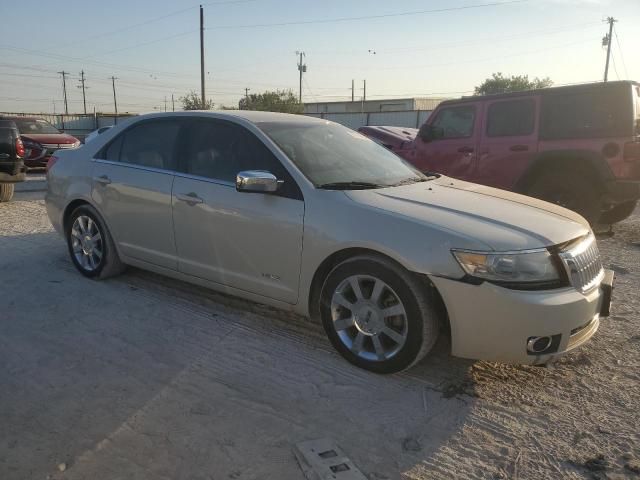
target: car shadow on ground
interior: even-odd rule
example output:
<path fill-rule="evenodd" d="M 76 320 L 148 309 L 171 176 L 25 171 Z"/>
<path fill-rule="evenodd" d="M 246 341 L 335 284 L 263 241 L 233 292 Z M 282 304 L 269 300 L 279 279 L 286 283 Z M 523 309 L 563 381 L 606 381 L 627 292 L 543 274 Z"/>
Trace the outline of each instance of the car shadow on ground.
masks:
<path fill-rule="evenodd" d="M 65 478 L 159 478 L 220 478 L 302 478 L 291 449 L 299 441 L 327 437 L 335 440 L 370 479 L 394 478 L 424 461 L 460 428 L 474 400 L 473 385 L 468 374 L 470 362 L 450 357 L 446 336 L 420 365 L 402 374 L 381 376 L 352 367 L 333 350 L 320 326 L 294 315 L 136 269 L 108 281 L 92 281 L 75 272 L 63 243 L 53 232 L 0 237 L 0 289 L 14 293 L 0 302 L 0 369 L 2 428 L 0 435 L 0 470 L 2 478 L 61 476 Z M 69 468 L 63 474 L 53 471 L 61 461 Z"/>

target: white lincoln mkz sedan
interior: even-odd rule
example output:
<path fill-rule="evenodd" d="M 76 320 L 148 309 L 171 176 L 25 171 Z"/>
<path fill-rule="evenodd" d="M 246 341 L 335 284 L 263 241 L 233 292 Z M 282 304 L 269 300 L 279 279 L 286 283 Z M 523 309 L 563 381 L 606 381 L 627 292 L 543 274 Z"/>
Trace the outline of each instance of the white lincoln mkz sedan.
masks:
<path fill-rule="evenodd" d="M 453 356 L 541 365 L 587 341 L 597 331 L 600 319 L 609 313 L 613 274 L 602 267 L 593 233 L 584 218 L 564 208 L 516 194 L 432 174 L 421 173 L 378 144 L 338 124 L 304 116 L 242 111 L 238 112 L 184 112 L 143 115 L 128 120 L 107 131 L 81 149 L 57 152 L 49 164 L 46 206 L 53 226 L 65 237 L 72 262 L 84 276 L 101 279 L 120 273 L 128 264 L 241 297 L 321 319 L 331 343 L 349 362 L 379 373 L 395 372 L 412 366 L 431 350 L 441 330 L 450 332 Z"/>

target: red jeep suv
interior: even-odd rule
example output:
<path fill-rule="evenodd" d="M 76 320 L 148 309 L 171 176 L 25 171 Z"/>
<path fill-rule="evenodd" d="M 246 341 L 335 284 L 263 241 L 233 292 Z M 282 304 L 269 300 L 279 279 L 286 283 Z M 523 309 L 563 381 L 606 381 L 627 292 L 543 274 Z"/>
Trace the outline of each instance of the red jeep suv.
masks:
<path fill-rule="evenodd" d="M 640 84 L 628 81 L 616 81 L 465 98 L 442 102 L 412 139 L 387 127 L 362 127 L 359 131 L 391 149 L 423 171 L 437 172 L 453 177 L 521 193 L 565 206 L 581 214 L 593 224 L 611 224 L 622 220 L 632 213 L 640 195 Z"/>

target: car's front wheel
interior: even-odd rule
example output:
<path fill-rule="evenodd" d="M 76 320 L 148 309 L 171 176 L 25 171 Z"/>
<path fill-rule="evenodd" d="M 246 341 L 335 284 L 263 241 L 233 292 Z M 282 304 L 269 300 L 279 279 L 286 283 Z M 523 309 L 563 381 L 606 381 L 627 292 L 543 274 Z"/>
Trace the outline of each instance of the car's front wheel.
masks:
<path fill-rule="evenodd" d="M 67 223 L 66 235 L 69 253 L 74 264 L 79 271 L 87 277 L 104 279 L 122 272 L 124 267 L 120 260 L 112 238 L 103 220 L 96 210 L 91 205 L 86 204 L 74 209 Z"/>
<path fill-rule="evenodd" d="M 435 308 L 425 285 L 402 267 L 382 257 L 364 255 L 345 260 L 334 268 L 326 278 L 320 296 L 320 312 L 324 328 L 332 344 L 341 355 L 356 366 L 380 373 L 393 373 L 409 368 L 425 356 L 432 348 L 438 337 L 439 324 Z"/>

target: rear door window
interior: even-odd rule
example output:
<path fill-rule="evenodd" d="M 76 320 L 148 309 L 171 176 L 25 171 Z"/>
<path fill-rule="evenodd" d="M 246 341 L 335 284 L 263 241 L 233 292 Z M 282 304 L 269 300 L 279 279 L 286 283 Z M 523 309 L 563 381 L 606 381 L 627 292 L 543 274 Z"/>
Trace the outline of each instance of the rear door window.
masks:
<path fill-rule="evenodd" d="M 155 121 L 149 121 L 133 127 L 125 132 L 122 147 L 120 153 L 120 162 L 151 168 L 170 170 L 175 170 L 176 166 L 175 157 L 175 149 L 180 125 L 177 120 L 159 120 Z"/>
<path fill-rule="evenodd" d="M 433 126 L 441 127 L 444 132 L 444 138 L 448 139 L 457 138 L 467 138 L 472 136 L 475 118 L 475 106 L 459 106 L 455 107 L 446 107 L 440 110 L 432 123 Z"/>
<path fill-rule="evenodd" d="M 633 103 L 629 84 L 610 86 L 577 91 L 555 92 L 544 95 L 542 101 L 540 128 L 541 132 L 540 139 L 591 138 L 625 136 L 633 135 Z"/>
<path fill-rule="evenodd" d="M 487 120 L 487 136 L 492 137 L 521 136 L 526 136 L 533 133 L 535 125 L 535 102 L 531 99 L 525 99 L 496 102 L 491 104 L 488 109 Z"/>

